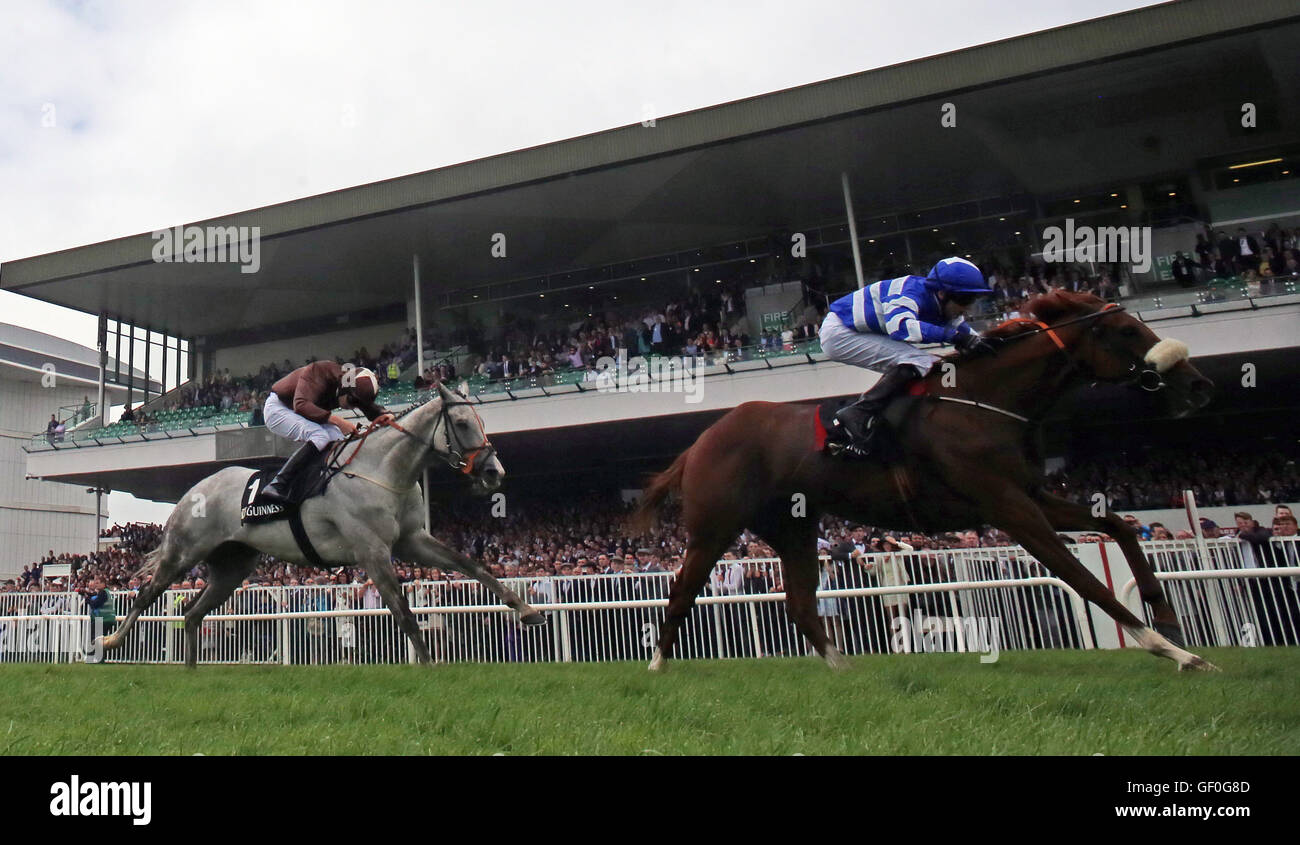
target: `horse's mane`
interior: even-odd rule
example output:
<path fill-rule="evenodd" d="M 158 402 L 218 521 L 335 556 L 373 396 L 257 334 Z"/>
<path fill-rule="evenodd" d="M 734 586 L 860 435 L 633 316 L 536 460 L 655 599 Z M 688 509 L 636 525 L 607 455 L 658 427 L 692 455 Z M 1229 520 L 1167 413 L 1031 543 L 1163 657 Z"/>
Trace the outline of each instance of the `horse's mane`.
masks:
<path fill-rule="evenodd" d="M 983 337 L 998 340 L 1008 339 L 1027 332 L 1039 330 L 1034 321 L 1050 324 L 1071 317 L 1092 313 L 1105 305 L 1104 301 L 1092 294 L 1071 292 L 1063 290 L 1056 290 L 1033 296 L 1020 308 L 1022 316 L 1008 320 L 984 332 Z M 955 351 L 941 357 L 947 360 L 960 362 L 971 356 Z"/>
<path fill-rule="evenodd" d="M 1104 301 L 1092 294 L 1072 292 L 1063 290 L 1055 290 L 1050 292 L 1033 296 L 1021 308 L 1021 313 L 1030 319 L 1049 324 L 1071 317 L 1092 313 L 1105 305 Z M 984 333 L 984 337 L 997 338 L 1008 338 L 1029 330 L 1034 330 L 1039 328 L 1023 318 L 1009 320 L 1000 324 Z"/>
<path fill-rule="evenodd" d="M 436 390 L 430 390 L 429 395 L 421 399 L 416 400 L 409 406 L 399 414 L 394 415 L 396 420 L 401 420 L 419 408 L 426 404 L 439 398 L 438 394 Z"/>

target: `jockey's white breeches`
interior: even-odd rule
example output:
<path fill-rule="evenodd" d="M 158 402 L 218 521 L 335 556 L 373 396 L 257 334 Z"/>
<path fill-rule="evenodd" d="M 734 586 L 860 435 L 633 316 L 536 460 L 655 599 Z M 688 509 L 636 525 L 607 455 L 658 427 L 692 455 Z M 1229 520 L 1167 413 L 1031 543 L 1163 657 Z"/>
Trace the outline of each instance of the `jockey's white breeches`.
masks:
<path fill-rule="evenodd" d="M 907 343 L 879 334 L 859 332 L 845 326 L 836 314 L 828 312 L 822 324 L 819 335 L 821 347 L 831 360 L 853 365 L 881 373 L 896 364 L 909 364 L 917 368 L 924 376 L 939 358 L 926 351 L 918 349 Z"/>
<path fill-rule="evenodd" d="M 343 434 L 337 426 L 329 423 L 319 423 L 309 420 L 295 412 L 281 401 L 275 393 L 270 392 L 264 406 L 264 416 L 266 427 L 274 434 L 296 442 L 312 442 L 320 452 L 325 450 L 331 442 L 343 439 Z"/>

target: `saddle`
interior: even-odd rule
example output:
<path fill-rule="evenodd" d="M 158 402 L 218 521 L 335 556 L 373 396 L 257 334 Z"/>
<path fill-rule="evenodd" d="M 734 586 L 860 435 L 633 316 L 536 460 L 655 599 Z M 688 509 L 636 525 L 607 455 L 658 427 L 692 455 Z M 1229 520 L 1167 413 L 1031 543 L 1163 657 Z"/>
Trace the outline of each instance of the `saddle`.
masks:
<path fill-rule="evenodd" d="M 287 519 L 293 537 L 307 561 L 317 568 L 322 568 L 326 565 L 309 539 L 302 521 L 300 510 L 301 504 L 310 498 L 324 493 L 330 480 L 340 471 L 326 457 L 335 454 L 338 450 L 328 450 L 317 455 L 313 460 L 295 479 L 289 490 L 289 502 L 287 506 L 260 500 L 261 493 L 279 471 L 275 468 L 259 470 L 251 476 L 245 486 L 241 500 L 241 525 L 267 523 L 282 519 Z"/>
<path fill-rule="evenodd" d="M 300 505 L 309 498 L 323 494 L 337 470 L 331 468 L 327 459 L 332 450 L 319 453 L 313 460 L 295 479 L 289 491 L 289 502 L 287 506 L 262 500 L 261 493 L 277 474 L 279 467 L 259 470 L 252 475 L 246 483 L 241 499 L 241 525 L 247 525 L 284 519 L 297 512 Z"/>

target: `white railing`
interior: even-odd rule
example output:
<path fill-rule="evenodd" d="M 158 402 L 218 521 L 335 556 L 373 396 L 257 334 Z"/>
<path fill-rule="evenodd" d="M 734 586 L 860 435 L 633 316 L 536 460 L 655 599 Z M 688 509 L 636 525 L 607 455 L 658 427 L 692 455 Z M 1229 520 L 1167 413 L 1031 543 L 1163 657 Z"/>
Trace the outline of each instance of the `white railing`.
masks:
<path fill-rule="evenodd" d="M 839 648 L 848 654 L 911 651 L 987 652 L 991 650 L 1094 647 L 1094 634 L 1084 602 L 1022 549 L 1015 547 L 867 555 L 859 561 L 825 567 L 818 596 L 819 621 Z M 528 628 L 476 581 L 435 581 L 403 584 L 434 659 L 451 662 L 543 662 L 649 660 L 658 636 L 672 576 L 668 573 L 643 574 L 504 579 L 507 584 L 545 614 L 550 624 Z M 354 584 L 243 588 L 204 620 L 199 639 L 201 663 L 399 663 L 413 658 L 407 642 L 375 592 Z M 1212 541 L 1207 562 L 1190 541 L 1144 544 L 1194 646 L 1295 644 L 1297 640 L 1296 570 L 1289 568 L 1243 569 L 1239 543 Z M 722 561 L 679 635 L 676 656 L 683 658 L 764 657 L 810 653 L 786 610 L 781 573 L 775 559 Z M 0 593 L 0 662 L 74 662 L 91 638 L 83 599 L 76 593 Z M 138 623 L 126 646 L 108 655 L 110 662 L 175 663 L 184 659 L 182 608 L 197 591 L 169 590 Z M 1270 543 L 1270 564 L 1295 560 L 1295 540 Z M 130 609 L 133 593 L 114 595 L 118 617 Z M 1119 592 L 1132 608 L 1132 581 Z"/>
<path fill-rule="evenodd" d="M 1300 537 L 1276 537 L 1258 547 L 1233 539 L 1206 540 L 1204 555 L 1195 540 L 1144 542 L 1145 552 L 1179 618 L 1190 646 L 1201 646 L 1300 645 L 1300 580 L 1293 569 L 1300 565 Z M 1121 587 L 1116 584 L 1121 601 L 1142 616 L 1132 578 Z"/>

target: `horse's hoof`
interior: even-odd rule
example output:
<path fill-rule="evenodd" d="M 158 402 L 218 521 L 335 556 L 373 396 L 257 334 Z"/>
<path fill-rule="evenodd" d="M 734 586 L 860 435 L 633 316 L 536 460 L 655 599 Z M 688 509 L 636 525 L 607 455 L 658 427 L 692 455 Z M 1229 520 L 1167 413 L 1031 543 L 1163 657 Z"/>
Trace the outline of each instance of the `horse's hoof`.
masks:
<path fill-rule="evenodd" d="M 541 612 L 533 611 L 520 617 L 520 620 L 523 625 L 532 627 L 546 624 L 546 618 Z"/>
<path fill-rule="evenodd" d="M 830 669 L 837 671 L 843 671 L 849 669 L 851 665 L 845 656 L 836 649 L 832 649 L 823 657 Z"/>
<path fill-rule="evenodd" d="M 662 654 L 656 651 L 654 656 L 648 666 L 648 671 L 661 673 L 666 671 L 667 663 Z"/>
<path fill-rule="evenodd" d="M 1201 671 L 1214 672 L 1221 671 L 1217 666 L 1206 660 L 1198 656 L 1193 655 L 1191 660 L 1179 664 L 1178 671 Z"/>
<path fill-rule="evenodd" d="M 1186 648 L 1186 643 L 1182 628 L 1177 622 L 1171 623 L 1160 623 L 1158 622 L 1153 625 L 1154 630 L 1163 636 L 1172 644 L 1180 648 Z"/>

